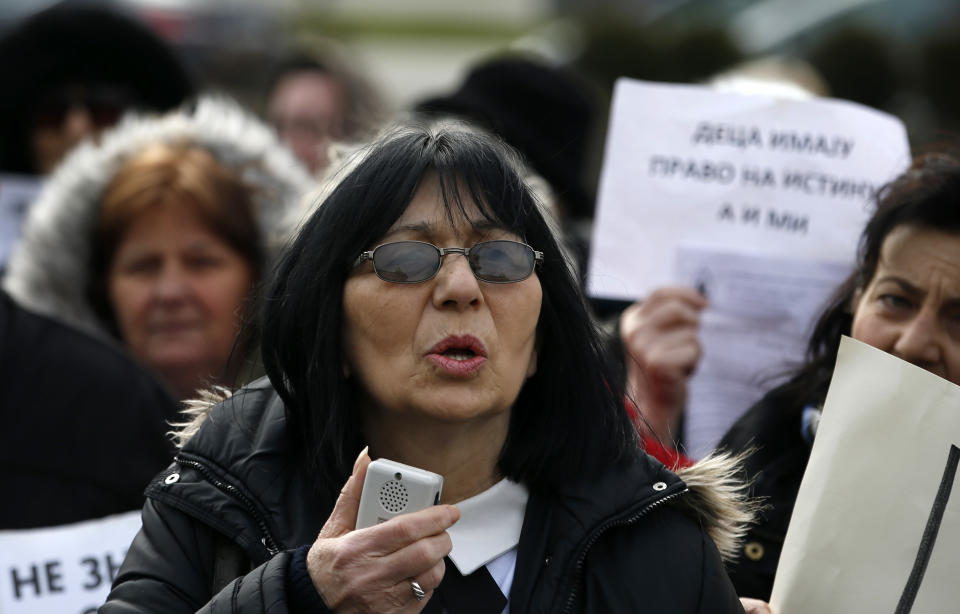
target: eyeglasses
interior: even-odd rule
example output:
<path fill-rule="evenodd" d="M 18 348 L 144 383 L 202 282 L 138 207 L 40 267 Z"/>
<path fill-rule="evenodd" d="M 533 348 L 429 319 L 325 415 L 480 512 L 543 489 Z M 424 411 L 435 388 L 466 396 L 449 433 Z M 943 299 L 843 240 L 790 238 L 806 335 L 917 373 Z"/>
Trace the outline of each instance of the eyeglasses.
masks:
<path fill-rule="evenodd" d="M 400 241 L 383 244 L 372 250 L 361 253 L 354 263 L 355 267 L 368 260 L 373 261 L 375 272 L 380 279 L 394 283 L 419 283 L 432 279 L 440 269 L 443 256 L 452 253 L 462 254 L 467 260 L 476 279 L 490 283 L 511 283 L 523 281 L 531 275 L 536 265 L 543 261 L 543 253 L 524 243 L 508 240 L 492 240 L 478 243 L 468 248 L 456 247 L 440 248 L 430 243 L 418 241 Z"/>

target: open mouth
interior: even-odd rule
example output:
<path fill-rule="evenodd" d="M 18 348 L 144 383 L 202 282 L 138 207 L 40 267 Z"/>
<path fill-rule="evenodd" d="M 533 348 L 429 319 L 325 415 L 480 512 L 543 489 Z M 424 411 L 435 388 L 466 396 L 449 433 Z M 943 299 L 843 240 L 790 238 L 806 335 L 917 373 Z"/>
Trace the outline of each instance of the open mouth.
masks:
<path fill-rule="evenodd" d="M 457 360 L 467 360 L 474 357 L 486 357 L 486 349 L 483 343 L 477 338 L 471 335 L 450 335 L 442 340 L 430 349 L 428 353 L 442 355 Z"/>
<path fill-rule="evenodd" d="M 478 355 L 473 350 L 466 348 L 451 348 L 442 352 L 441 355 L 456 361 L 466 361 Z"/>
<path fill-rule="evenodd" d="M 430 349 L 427 356 L 431 360 L 446 373 L 454 376 L 467 377 L 477 372 L 486 362 L 486 349 L 483 343 L 477 338 L 471 335 L 451 335 L 442 340 Z"/>

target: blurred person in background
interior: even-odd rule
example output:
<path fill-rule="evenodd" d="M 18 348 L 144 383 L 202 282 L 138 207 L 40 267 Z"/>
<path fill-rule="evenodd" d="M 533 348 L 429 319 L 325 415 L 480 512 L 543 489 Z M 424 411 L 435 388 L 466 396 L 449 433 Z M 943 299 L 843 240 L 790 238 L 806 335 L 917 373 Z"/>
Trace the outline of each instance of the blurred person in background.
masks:
<path fill-rule="evenodd" d="M 0 509 L 0 529 L 22 529 L 59 525 L 95 519 L 139 508 L 143 504 L 143 482 L 168 462 L 174 449 L 166 433 L 179 408 L 170 391 L 120 346 L 65 322 L 53 309 L 39 314 L 5 291 L 0 296 L 0 412 L 4 426 L 0 442 L 0 489 L 7 497 Z M 194 92 L 190 77 L 170 48 L 135 18 L 101 4 L 62 2 L 36 13 L 6 31 L 0 41 L 0 174 L 46 176 L 77 143 L 115 124 L 126 109 L 157 111 L 173 108 Z M 67 243 L 54 242 L 50 249 L 65 262 L 74 257 Z"/>
<path fill-rule="evenodd" d="M 0 291 L 0 421 L 0 492 L 4 492 L 4 504 L 0 506 L 0 530 L 37 528 L 89 520 L 141 508 L 143 504 L 143 484 L 170 462 L 174 448 L 166 434 L 178 414 L 177 402 L 159 382 L 114 344 L 106 343 L 53 318 L 34 314 L 22 308 L 8 295 Z"/>
<path fill-rule="evenodd" d="M 667 450 L 676 453 L 681 462 L 690 462 L 684 455 L 674 452 L 682 438 L 681 427 L 687 400 L 687 382 L 695 370 L 702 354 L 699 332 L 700 316 L 709 303 L 702 294 L 693 288 L 667 286 L 656 289 L 644 299 L 631 304 L 625 301 L 603 301 L 613 311 L 619 311 L 616 316 L 616 334 L 611 349 L 622 357 L 632 407 L 642 419 L 639 423 L 652 448 L 661 445 Z M 829 89 L 822 77 L 808 64 L 795 58 L 769 56 L 744 62 L 713 76 L 707 83 L 718 91 L 752 95 L 773 96 L 796 100 L 829 95 Z"/>
<path fill-rule="evenodd" d="M 282 242 L 284 218 L 313 185 L 307 173 L 266 126 L 228 100 L 206 98 L 192 106 L 161 117 L 132 116 L 104 135 L 100 144 L 89 142 L 77 148 L 53 174 L 28 216 L 22 238 L 10 260 L 3 286 L 24 308 L 54 318 L 97 337 L 121 344 L 164 383 L 177 399 L 192 397 L 197 389 L 212 383 L 232 384 L 242 368 L 244 355 L 257 341 L 249 338 L 234 350 L 241 321 L 251 308 L 250 294 Z"/>
<path fill-rule="evenodd" d="M 328 41 L 302 42 L 296 49 L 288 51 L 277 64 L 266 88 L 265 115 L 268 122 L 273 126 L 282 142 L 290 148 L 311 173 L 316 175 L 329 164 L 328 149 L 336 141 L 356 142 L 372 136 L 385 117 L 385 106 L 382 98 L 373 85 L 346 59 L 346 53 Z"/>
<path fill-rule="evenodd" d="M 0 173 L 47 176 L 71 149 L 84 138 L 98 136 L 102 130 L 115 124 L 126 110 L 162 111 L 174 108 L 194 93 L 190 77 L 170 47 L 136 18 L 105 5 L 86 2 L 60 2 L 29 17 L 6 33 L 0 41 L 0 81 L 3 85 L 3 94 L 0 98 Z"/>
<path fill-rule="evenodd" d="M 756 448 L 745 467 L 754 480 L 753 493 L 765 498 L 765 510 L 750 533 L 736 564 L 731 567 L 731 576 L 741 595 L 768 599 L 786 531 L 816 432 L 842 335 L 847 335 L 925 369 L 956 384 L 960 384 L 960 158 L 954 153 L 930 153 L 916 157 L 910 168 L 882 191 L 875 211 L 861 235 L 855 269 L 845 283 L 840 286 L 818 320 L 808 344 L 806 361 L 787 382 L 770 391 L 736 422 L 717 447 L 735 451 Z"/>
<path fill-rule="evenodd" d="M 589 222 L 593 214 L 594 197 L 585 180 L 588 153 L 600 108 L 596 93 L 570 70 L 554 66 L 534 57 L 510 55 L 485 59 L 471 67 L 459 87 L 451 92 L 422 100 L 413 106 L 413 111 L 427 117 L 453 117 L 472 122 L 500 137 L 519 152 L 534 171 L 548 183 L 555 204 L 554 211 L 563 230 L 565 247 L 571 252 L 582 278 L 585 273 L 589 236 Z"/>
<path fill-rule="evenodd" d="M 749 476 L 754 479 L 753 494 L 764 498 L 765 505 L 735 563 L 729 569 L 739 595 L 769 599 L 779 557 L 833 371 L 841 335 L 849 335 L 960 385 L 960 204 L 960 158 L 956 154 L 932 153 L 917 157 L 910 169 L 882 190 L 875 211 L 861 235 L 856 267 L 848 279 L 839 287 L 818 320 L 808 344 L 806 361 L 785 383 L 768 392 L 740 418 L 724 436 L 718 447 L 730 451 L 755 450 L 745 464 Z M 692 289 L 668 288 L 656 291 L 647 301 L 659 315 L 654 319 L 636 313 L 620 323 L 638 345 L 659 346 L 661 353 L 687 357 L 675 363 L 695 365 L 697 355 L 690 349 L 698 335 L 696 311 L 703 301 Z M 662 373 L 655 392 L 677 401 L 684 399 L 690 367 Z"/>

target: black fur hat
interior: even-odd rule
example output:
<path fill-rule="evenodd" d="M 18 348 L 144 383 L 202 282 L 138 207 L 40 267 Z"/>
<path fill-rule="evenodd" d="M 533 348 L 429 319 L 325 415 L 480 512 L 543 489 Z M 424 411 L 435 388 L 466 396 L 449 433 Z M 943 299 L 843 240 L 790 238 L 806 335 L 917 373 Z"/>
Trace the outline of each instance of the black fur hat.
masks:
<path fill-rule="evenodd" d="M 0 172 L 34 173 L 28 142 L 31 116 L 42 97 L 68 85 L 95 85 L 120 87 L 126 94 L 124 101 L 126 108 L 164 111 L 175 107 L 194 94 L 194 87 L 186 69 L 169 46 L 135 17 L 100 3 L 88 2 L 61 2 L 29 17 L 8 31 L 0 41 L 0 83 L 4 93 L 0 97 Z"/>
<path fill-rule="evenodd" d="M 583 178 L 590 141 L 597 113 L 597 106 L 590 89 L 570 72 L 529 59 L 518 57 L 503 57 L 484 61 L 471 69 L 459 89 L 448 95 L 425 100 L 415 105 L 414 111 L 429 115 L 454 115 L 474 121 L 497 134 L 521 153 L 533 169 L 551 184 L 570 217 L 588 217 L 592 215 L 594 198 L 585 186 Z"/>

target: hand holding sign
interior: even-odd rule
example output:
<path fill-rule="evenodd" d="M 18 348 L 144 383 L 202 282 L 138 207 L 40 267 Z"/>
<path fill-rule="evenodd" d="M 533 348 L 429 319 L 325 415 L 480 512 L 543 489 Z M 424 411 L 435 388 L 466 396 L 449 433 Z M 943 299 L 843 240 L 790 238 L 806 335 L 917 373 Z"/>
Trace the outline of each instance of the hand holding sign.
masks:
<path fill-rule="evenodd" d="M 771 610 L 769 604 L 761 600 L 741 597 L 740 600 L 746 614 L 771 614 Z"/>
<path fill-rule="evenodd" d="M 646 300 L 632 305 L 621 315 L 619 329 L 626 356 L 628 390 L 654 435 L 662 441 L 669 442 L 677 437 L 676 426 L 687 400 L 687 380 L 697 365 L 701 352 L 699 333 L 700 312 L 707 304 L 706 298 L 696 290 L 678 287 L 656 289 Z"/>
<path fill-rule="evenodd" d="M 715 91 L 703 86 L 657 84 L 621 79 L 616 86 L 598 199 L 587 284 L 591 296 L 632 300 L 648 298 L 659 287 L 697 284 L 705 274 L 714 284 L 710 307 L 703 311 L 700 325 L 703 359 L 690 383 L 684 437 L 686 452 L 696 458 L 709 452 L 742 412 L 761 396 L 791 364 L 801 359 L 812 320 L 838 282 L 849 273 L 859 235 L 878 189 L 909 164 L 910 157 L 905 128 L 897 118 L 848 102 L 822 99 L 796 100 Z M 791 287 L 802 294 L 801 302 L 788 295 Z"/>

